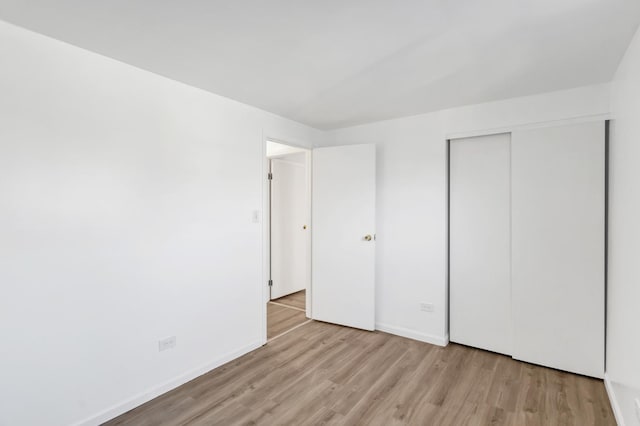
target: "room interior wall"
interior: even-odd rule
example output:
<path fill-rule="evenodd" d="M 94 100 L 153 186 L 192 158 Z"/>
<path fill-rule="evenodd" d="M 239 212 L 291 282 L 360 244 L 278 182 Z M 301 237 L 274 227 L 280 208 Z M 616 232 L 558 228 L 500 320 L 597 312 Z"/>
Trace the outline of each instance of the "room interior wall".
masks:
<path fill-rule="evenodd" d="M 262 228 L 259 223 L 263 200 L 263 164 L 266 135 L 310 147 L 321 135 L 314 129 L 31 32 L 0 22 L 0 261 L 0 332 L 4 337 L 0 358 L 0 425 L 43 425 L 98 424 L 264 343 L 262 300 Z M 176 335 L 176 347 L 159 353 L 158 340 Z"/>
<path fill-rule="evenodd" d="M 640 425 L 640 335 L 638 328 L 640 324 L 640 263 L 637 258 L 640 251 L 640 168 L 638 164 L 640 157 L 640 30 L 635 35 L 614 78 L 612 85 L 612 113 L 610 145 L 609 220 L 609 264 L 607 326 L 607 385 L 621 424 Z"/>
<path fill-rule="evenodd" d="M 377 202 L 376 327 L 381 330 L 437 344 L 445 344 L 448 340 L 447 309 L 447 138 L 506 132 L 516 128 L 566 122 L 607 118 L 609 111 L 609 84 L 603 84 L 562 91 L 446 110 L 433 113 L 357 126 L 327 132 L 321 144 L 325 146 L 349 144 L 374 143 L 377 147 Z M 420 311 L 421 302 L 434 304 L 434 312 Z"/>
<path fill-rule="evenodd" d="M 447 166 L 446 139 L 569 120 L 587 120 L 609 116 L 609 84 L 605 84 L 466 107 L 347 128 L 324 133 L 265 112 L 4 23 L 0 22 L 0 193 L 0 279 L 4 293 L 0 301 L 0 330 L 6 338 L 0 357 L 0 424 L 97 424 L 263 343 L 263 313 L 257 312 L 264 285 L 262 227 L 252 221 L 264 206 L 264 165 L 266 137 L 306 147 L 366 143 L 377 144 L 377 209 L 376 324 L 380 330 L 439 344 L 447 342 L 446 193 Z M 639 207 L 633 192 L 632 154 L 636 152 L 637 126 L 628 118 L 639 106 L 624 91 L 638 88 L 637 80 L 620 80 L 620 113 L 615 132 L 619 151 L 611 157 L 620 164 L 617 201 L 612 197 L 612 211 Z M 633 295 L 634 264 L 620 256 L 617 281 L 626 282 L 616 300 Z M 611 241 L 612 256 L 624 246 L 632 256 L 638 240 L 619 237 Z M 177 348 L 158 353 L 158 339 L 176 335 Z M 434 312 L 420 312 L 420 302 L 434 303 Z M 618 321 L 637 320 L 625 307 Z M 637 52 L 625 67 L 637 71 Z M 619 355 L 621 367 L 630 365 L 631 356 Z M 619 218 L 631 223 L 630 215 L 622 211 Z M 622 367 L 612 377 L 626 377 Z M 232 333 L 225 325 L 235 323 Z"/>

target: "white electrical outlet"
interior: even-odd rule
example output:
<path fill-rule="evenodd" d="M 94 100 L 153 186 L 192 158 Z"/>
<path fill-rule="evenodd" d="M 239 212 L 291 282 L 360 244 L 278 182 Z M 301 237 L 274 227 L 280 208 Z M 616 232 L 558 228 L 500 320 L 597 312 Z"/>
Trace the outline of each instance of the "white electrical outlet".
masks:
<path fill-rule="evenodd" d="M 638 398 L 636 398 L 635 401 L 635 408 L 637 419 L 640 420 L 640 399 Z"/>
<path fill-rule="evenodd" d="M 174 348 L 176 345 L 176 336 L 172 336 L 158 341 L 158 349 L 160 352 L 163 351 Z"/>
<path fill-rule="evenodd" d="M 427 303 L 424 302 L 420 303 L 420 310 L 426 312 L 434 312 L 434 305 L 431 303 Z"/>

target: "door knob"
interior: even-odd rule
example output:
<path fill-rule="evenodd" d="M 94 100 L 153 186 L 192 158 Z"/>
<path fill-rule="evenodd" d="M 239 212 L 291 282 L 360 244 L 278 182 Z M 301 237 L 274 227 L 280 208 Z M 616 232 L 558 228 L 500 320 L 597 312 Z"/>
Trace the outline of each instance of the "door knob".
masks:
<path fill-rule="evenodd" d="M 368 234 L 369 235 L 365 235 L 364 238 L 365 241 L 370 241 L 372 240 L 372 236 Z"/>

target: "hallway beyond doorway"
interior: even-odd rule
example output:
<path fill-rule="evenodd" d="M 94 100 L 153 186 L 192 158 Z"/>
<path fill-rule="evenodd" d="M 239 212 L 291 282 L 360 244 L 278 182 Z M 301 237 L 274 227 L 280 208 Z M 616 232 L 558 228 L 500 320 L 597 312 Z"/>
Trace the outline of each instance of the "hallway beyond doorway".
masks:
<path fill-rule="evenodd" d="M 304 290 L 270 301 L 267 306 L 267 337 L 269 340 L 279 336 L 303 324 L 308 320 L 305 313 L 306 297 L 306 291 Z"/>

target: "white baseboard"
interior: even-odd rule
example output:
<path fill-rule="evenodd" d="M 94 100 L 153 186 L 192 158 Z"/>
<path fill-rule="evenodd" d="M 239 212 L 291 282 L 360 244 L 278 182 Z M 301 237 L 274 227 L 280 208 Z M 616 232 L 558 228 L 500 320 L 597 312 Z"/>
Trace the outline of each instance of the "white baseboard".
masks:
<path fill-rule="evenodd" d="M 74 426 L 90 426 L 99 425 L 147 402 L 157 397 L 226 363 L 262 346 L 263 342 L 255 342 L 242 348 L 227 354 L 213 361 L 194 369 L 141 393 L 102 411 L 84 420 L 74 423 Z"/>
<path fill-rule="evenodd" d="M 377 330 L 396 335 L 440 346 L 446 346 L 449 342 L 448 335 L 443 336 L 439 336 L 428 334 L 405 328 L 380 323 L 376 323 L 376 330 Z"/>
<path fill-rule="evenodd" d="M 613 386 L 607 373 L 605 373 L 604 378 L 604 382 L 605 386 L 612 408 L 618 426 L 625 426 L 624 420 L 622 414 L 621 408 L 614 391 Z"/>

